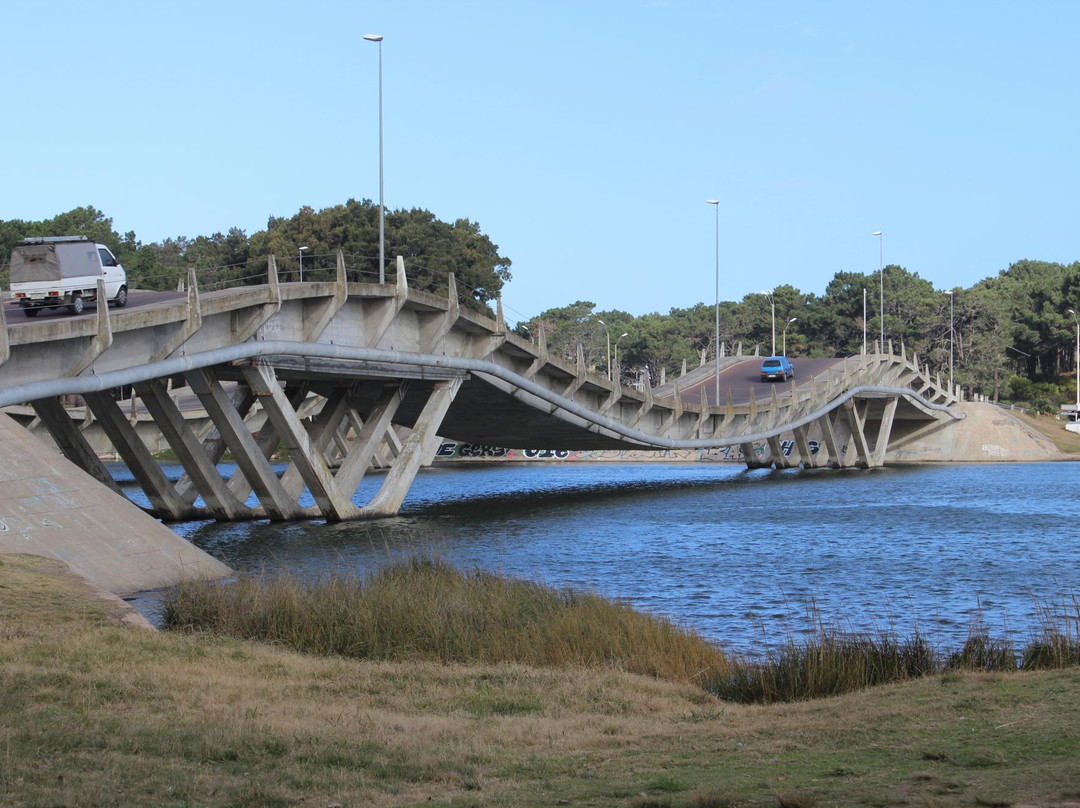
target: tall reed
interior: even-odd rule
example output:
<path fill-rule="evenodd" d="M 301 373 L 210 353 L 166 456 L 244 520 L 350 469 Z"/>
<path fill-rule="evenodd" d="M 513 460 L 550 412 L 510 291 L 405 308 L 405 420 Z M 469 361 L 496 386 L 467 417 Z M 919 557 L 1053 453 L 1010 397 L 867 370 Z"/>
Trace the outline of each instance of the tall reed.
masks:
<path fill-rule="evenodd" d="M 669 620 L 637 612 L 627 603 L 569 589 L 562 590 L 481 571 L 463 572 L 444 562 L 428 558 L 417 558 L 385 568 L 365 579 L 330 578 L 310 583 L 288 574 L 271 577 L 242 577 L 230 585 L 191 583 L 176 588 L 166 600 L 163 614 L 166 625 L 173 629 L 188 628 L 286 644 L 302 652 L 378 660 L 429 659 L 444 662 L 494 663 L 511 662 L 540 666 L 608 666 L 676 681 L 701 681 L 727 668 L 726 654 L 693 631 L 676 626 Z"/>
<path fill-rule="evenodd" d="M 426 659 L 449 663 L 512 663 L 548 667 L 606 666 L 680 682 L 693 682 L 722 699 L 746 703 L 764 703 L 824 697 L 951 670 L 1004 671 L 1080 665 L 1080 603 L 1063 598 L 1060 606 L 1040 606 L 1040 633 L 1018 654 L 1010 641 L 991 638 L 981 622 L 976 623 L 962 649 L 941 655 L 918 634 L 903 640 L 890 630 L 874 634 L 845 631 L 838 625 L 827 625 L 813 605 L 808 612 L 814 633 L 803 642 L 790 638 L 758 659 L 727 653 L 694 632 L 663 618 L 637 612 L 628 603 L 570 589 L 561 590 L 482 571 L 463 572 L 440 560 L 420 557 L 386 567 L 365 579 L 333 577 L 311 582 L 289 575 L 242 577 L 231 584 L 191 583 L 176 588 L 166 600 L 163 617 L 168 628 L 206 631 L 284 644 L 302 652 L 376 660 Z"/>

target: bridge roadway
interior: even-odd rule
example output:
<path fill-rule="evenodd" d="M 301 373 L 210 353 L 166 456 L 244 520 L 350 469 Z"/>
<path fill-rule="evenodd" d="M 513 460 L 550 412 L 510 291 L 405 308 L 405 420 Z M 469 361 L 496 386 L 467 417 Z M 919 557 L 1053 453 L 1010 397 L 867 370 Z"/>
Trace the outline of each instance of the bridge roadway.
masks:
<path fill-rule="evenodd" d="M 272 258 L 266 284 L 200 293 L 192 271 L 184 295 L 122 310 L 99 309 L 81 317 L 41 317 L 0 327 L 0 406 L 30 404 L 63 454 L 108 486 L 112 480 L 63 405 L 63 396 L 83 396 L 90 418 L 100 424 L 146 494 L 160 519 L 326 518 L 332 520 L 387 516 L 396 513 L 418 469 L 432 458 L 439 435 L 474 443 L 526 449 L 695 449 L 739 447 L 748 466 L 881 466 L 892 442 L 945 427 L 961 417 L 957 397 L 913 358 L 893 353 L 891 344 L 871 355 L 839 360 L 797 360 L 797 384 L 758 383 L 756 358 L 722 357 L 721 402 L 712 401 L 716 377 L 704 366 L 661 388 L 636 390 L 588 372 L 579 349 L 576 363 L 550 355 L 541 332 L 535 344 L 506 329 L 500 303 L 495 321 L 461 307 L 452 275 L 447 298 L 409 290 L 401 258 L 393 284 L 353 283 L 339 253 L 336 281 L 280 284 Z M 188 473 L 176 484 L 166 480 L 114 397 L 115 389 L 133 387 Z M 178 385 L 190 386 L 213 421 L 213 430 L 198 435 L 183 418 L 170 391 Z M 377 457 L 390 467 L 377 494 L 363 507 L 351 503 L 358 484 Z M 235 458 L 239 472 L 223 480 L 215 467 L 227 449 Z M 292 460 L 284 474 L 276 474 L 268 458 L 282 445 Z M 780 438 L 791 438 L 796 451 L 781 452 Z M 315 501 L 314 507 L 299 504 L 306 489 Z"/>

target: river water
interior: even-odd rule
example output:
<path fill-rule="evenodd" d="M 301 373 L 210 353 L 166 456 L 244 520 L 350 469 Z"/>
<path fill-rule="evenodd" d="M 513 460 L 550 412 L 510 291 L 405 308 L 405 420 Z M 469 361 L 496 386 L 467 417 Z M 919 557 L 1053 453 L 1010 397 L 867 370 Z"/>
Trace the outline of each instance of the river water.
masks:
<path fill-rule="evenodd" d="M 306 578 L 364 573 L 416 553 L 434 554 L 465 569 L 481 569 L 630 600 L 639 609 L 669 617 L 730 649 L 750 652 L 809 630 L 808 610 L 848 631 L 894 631 L 905 639 L 917 631 L 940 650 L 958 648 L 978 620 L 996 637 L 1008 637 L 1023 646 L 1038 626 L 1038 607 L 1065 607 L 1074 616 L 1080 573 L 1080 463 L 941 465 L 905 466 L 871 470 L 753 471 L 727 463 L 537 463 L 437 466 L 420 473 L 398 517 L 371 522 L 235 523 L 191 522 L 172 525 L 177 533 L 241 572 L 286 570 Z M 378 474 L 366 480 L 356 499 L 365 502 L 382 480 Z M 134 604 L 154 620 L 156 599 L 139 597 Z M 113 473 L 125 482 L 122 466 Z"/>

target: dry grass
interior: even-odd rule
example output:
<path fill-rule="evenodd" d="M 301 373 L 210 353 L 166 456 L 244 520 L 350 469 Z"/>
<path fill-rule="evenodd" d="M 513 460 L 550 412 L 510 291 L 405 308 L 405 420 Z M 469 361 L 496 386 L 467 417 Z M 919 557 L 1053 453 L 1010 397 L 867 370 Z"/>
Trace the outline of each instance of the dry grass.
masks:
<path fill-rule="evenodd" d="M 1059 451 L 1066 454 L 1080 454 L 1080 434 L 1070 432 L 1064 428 L 1064 422 L 1052 415 L 1032 415 L 1017 411 L 1012 411 L 1012 414 L 1051 440 Z"/>
<path fill-rule="evenodd" d="M 654 676 L 676 682 L 700 682 L 724 674 L 728 663 L 722 651 L 692 630 L 679 628 L 669 620 L 635 611 L 629 604 L 570 589 L 558 590 L 536 583 L 480 571 L 463 572 L 438 559 L 419 557 L 383 568 L 365 579 L 335 577 L 309 582 L 287 574 L 264 577 L 243 576 L 231 584 L 193 583 L 176 588 L 165 601 L 165 624 L 175 630 L 204 630 L 235 637 L 279 643 L 303 652 L 377 661 L 425 660 L 446 663 L 510 663 L 551 667 L 605 667 Z"/>
<path fill-rule="evenodd" d="M 1003 674 L 950 673 L 830 699 L 771 706 L 745 706 L 721 702 L 694 685 L 672 683 L 602 667 L 569 669 L 421 662 L 373 662 L 303 655 L 274 645 L 217 637 L 139 631 L 120 626 L 110 604 L 89 599 L 66 578 L 44 571 L 38 558 L 2 556 L 0 576 L 0 805 L 139 806 L 484 806 L 585 805 L 595 806 L 874 805 L 1065 805 L 1080 798 L 1076 749 L 1080 747 L 1080 670 Z"/>

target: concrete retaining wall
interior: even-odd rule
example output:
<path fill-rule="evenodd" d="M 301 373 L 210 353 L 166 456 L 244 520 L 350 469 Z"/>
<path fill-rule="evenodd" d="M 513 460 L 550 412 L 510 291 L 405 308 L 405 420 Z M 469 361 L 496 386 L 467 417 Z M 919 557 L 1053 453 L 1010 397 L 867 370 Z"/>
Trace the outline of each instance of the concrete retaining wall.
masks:
<path fill-rule="evenodd" d="M 1062 454 L 1046 436 L 1030 427 L 1008 411 L 989 403 L 966 402 L 958 406 L 968 416 L 960 421 L 927 425 L 904 437 L 894 436 L 885 463 L 912 462 L 1032 462 L 1070 459 L 1068 455 Z"/>
<path fill-rule="evenodd" d="M 228 567 L 181 538 L 126 499 L 102 485 L 33 436 L 6 415 L 0 415 L 0 552 L 31 554 L 64 560 L 72 571 L 108 592 L 123 594 L 167 586 L 186 579 L 216 579 L 232 574 Z"/>

